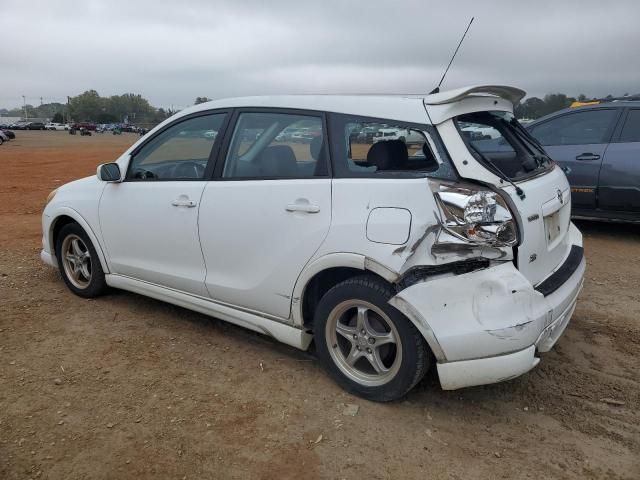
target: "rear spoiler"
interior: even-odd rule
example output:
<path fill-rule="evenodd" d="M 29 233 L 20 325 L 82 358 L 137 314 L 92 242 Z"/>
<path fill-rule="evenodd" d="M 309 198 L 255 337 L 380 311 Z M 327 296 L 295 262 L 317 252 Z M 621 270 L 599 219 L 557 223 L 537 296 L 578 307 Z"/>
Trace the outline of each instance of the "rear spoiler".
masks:
<path fill-rule="evenodd" d="M 526 91 L 513 87 L 501 85 L 477 85 L 475 86 L 470 86 L 443 92 L 429 95 L 424 98 L 425 105 L 442 105 L 450 103 L 454 103 L 468 97 L 481 96 L 492 96 L 504 99 L 515 105 L 518 102 L 526 95 Z"/>

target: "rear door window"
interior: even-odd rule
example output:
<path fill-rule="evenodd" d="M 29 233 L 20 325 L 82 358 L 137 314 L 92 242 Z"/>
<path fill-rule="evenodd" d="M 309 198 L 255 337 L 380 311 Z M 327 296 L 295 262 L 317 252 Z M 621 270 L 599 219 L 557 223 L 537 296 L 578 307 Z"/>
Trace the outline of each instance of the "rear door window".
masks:
<path fill-rule="evenodd" d="M 276 179 L 309 178 L 327 176 L 323 121 L 322 116 L 282 113 L 275 112 L 244 112 L 239 114 L 222 174 L 222 178 L 235 179 Z"/>
<path fill-rule="evenodd" d="M 534 126 L 530 130 L 531 134 L 543 145 L 547 146 L 596 144 L 607 143 L 613 122 L 617 117 L 617 111 L 613 109 L 593 109 L 585 111 L 577 112 L 564 115 Z"/>
<path fill-rule="evenodd" d="M 619 138 L 618 142 L 624 143 L 635 142 L 640 142 L 640 109 L 633 109 L 629 111 Z"/>
<path fill-rule="evenodd" d="M 337 114 L 330 115 L 333 166 L 336 177 L 387 177 L 392 176 L 456 178 L 456 174 L 433 126 L 409 124 L 392 120 L 375 119 Z"/>

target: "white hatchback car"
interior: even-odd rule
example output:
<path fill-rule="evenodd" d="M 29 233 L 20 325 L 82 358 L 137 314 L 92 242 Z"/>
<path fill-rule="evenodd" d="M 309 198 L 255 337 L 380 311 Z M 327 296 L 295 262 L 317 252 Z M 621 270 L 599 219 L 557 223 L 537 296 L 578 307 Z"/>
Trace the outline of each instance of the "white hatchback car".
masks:
<path fill-rule="evenodd" d="M 570 221 L 570 188 L 564 173 L 512 116 L 513 106 L 525 92 L 506 86 L 477 86 L 423 96 L 273 96 L 222 100 L 199 104 L 168 119 L 139 140 L 115 162 L 98 166 L 97 175 L 66 184 L 50 194 L 43 215 L 43 261 L 59 268 L 68 287 L 79 296 L 90 297 L 104 293 L 108 285 L 157 298 L 258 331 L 303 350 L 314 341 L 318 357 L 331 376 L 346 389 L 371 400 L 388 401 L 405 395 L 435 362 L 442 388 L 450 389 L 502 381 L 523 374 L 539 363 L 538 352 L 547 352 L 563 332 L 573 313 L 585 270 L 581 234 Z M 400 140 L 368 142 L 357 134 L 365 129 L 395 128 L 420 133 L 423 144 L 408 146 Z M 463 133 L 461 126 L 491 130 L 492 142 L 478 141 Z M 301 141 L 283 133 L 303 130 L 309 133 Z"/>

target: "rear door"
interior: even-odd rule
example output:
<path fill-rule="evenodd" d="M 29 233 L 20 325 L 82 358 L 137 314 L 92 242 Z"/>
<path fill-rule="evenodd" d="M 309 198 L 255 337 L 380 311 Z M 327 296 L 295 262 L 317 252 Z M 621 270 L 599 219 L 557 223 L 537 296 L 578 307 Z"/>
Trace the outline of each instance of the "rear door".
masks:
<path fill-rule="evenodd" d="M 225 140 L 226 152 L 216 166 L 215 179 L 205 187 L 202 197 L 199 218 L 200 241 L 206 265 L 206 286 L 211 297 L 217 301 L 284 319 L 290 316 L 293 289 L 298 275 L 322 243 L 328 232 L 331 219 L 331 179 L 328 173 L 325 117 L 321 113 L 272 109 L 239 110 L 234 116 L 235 126 Z"/>
<path fill-rule="evenodd" d="M 560 164 L 564 169 L 571 186 L 573 209 L 578 210 L 593 210 L 597 208 L 597 191 L 600 168 L 613 130 L 621 109 L 609 108 L 594 108 L 567 113 L 532 126 L 529 130 L 545 148 L 550 157 Z"/>
<path fill-rule="evenodd" d="M 602 165 L 599 182 L 599 207 L 603 210 L 625 212 L 640 212 L 640 108 L 632 108 L 625 112 L 622 127 L 607 149 Z"/>

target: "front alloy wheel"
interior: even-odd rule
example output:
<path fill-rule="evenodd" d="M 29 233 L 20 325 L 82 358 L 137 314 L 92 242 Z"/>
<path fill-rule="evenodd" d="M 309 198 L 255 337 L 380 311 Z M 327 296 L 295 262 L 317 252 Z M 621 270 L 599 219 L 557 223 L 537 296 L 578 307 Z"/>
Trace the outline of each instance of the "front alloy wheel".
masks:
<path fill-rule="evenodd" d="M 58 262 L 59 269 L 66 284 L 73 293 L 86 298 L 90 298 L 98 296 L 105 292 L 107 288 L 105 276 L 97 253 L 86 232 L 76 223 L 69 223 L 61 228 L 56 237 L 55 251 Z"/>
<path fill-rule="evenodd" d="M 81 238 L 73 233 L 64 238 L 62 245 L 62 261 L 65 274 L 71 283 L 77 288 L 84 289 L 90 284 L 92 275 L 91 256 L 88 248 Z"/>

